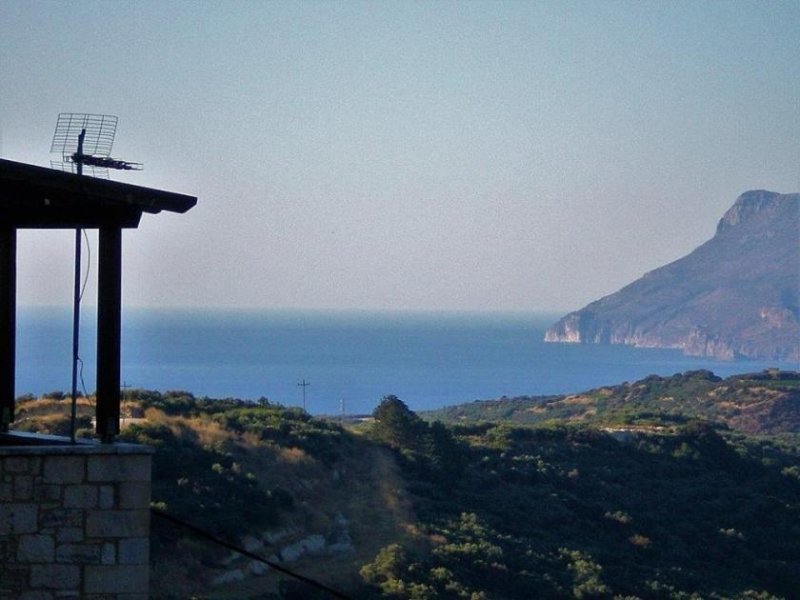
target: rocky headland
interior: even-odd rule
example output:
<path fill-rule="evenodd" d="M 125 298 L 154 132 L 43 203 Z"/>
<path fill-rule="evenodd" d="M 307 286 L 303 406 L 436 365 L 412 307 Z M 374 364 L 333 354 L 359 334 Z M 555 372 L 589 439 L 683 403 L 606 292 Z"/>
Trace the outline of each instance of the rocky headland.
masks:
<path fill-rule="evenodd" d="M 800 194 L 783 194 L 756 189 L 742 194 L 720 220 L 714 237 L 683 258 L 652 271 L 618 291 L 565 316 L 546 331 L 545 342 L 611 344 L 680 349 L 687 355 L 731 359 L 744 358 L 800 362 Z"/>

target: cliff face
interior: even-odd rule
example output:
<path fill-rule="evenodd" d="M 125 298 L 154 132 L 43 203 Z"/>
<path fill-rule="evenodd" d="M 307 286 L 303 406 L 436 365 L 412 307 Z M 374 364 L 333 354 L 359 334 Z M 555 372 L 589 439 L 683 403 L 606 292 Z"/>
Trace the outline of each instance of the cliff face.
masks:
<path fill-rule="evenodd" d="M 800 194 L 780 194 L 759 190 L 743 193 L 720 220 L 714 237 L 685 257 L 648 273 L 622 289 L 562 318 L 546 332 L 545 342 L 625 344 L 641 347 L 678 348 L 688 355 L 716 357 L 723 359 L 745 358 L 800 361 Z"/>

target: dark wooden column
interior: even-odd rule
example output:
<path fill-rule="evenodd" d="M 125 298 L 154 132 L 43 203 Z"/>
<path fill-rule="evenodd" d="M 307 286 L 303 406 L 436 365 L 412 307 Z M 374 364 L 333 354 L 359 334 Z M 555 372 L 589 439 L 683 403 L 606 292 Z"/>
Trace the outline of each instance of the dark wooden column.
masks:
<path fill-rule="evenodd" d="M 0 431 L 8 431 L 9 425 L 14 419 L 15 397 L 15 363 L 16 321 L 16 229 L 5 225 L 0 225 Z"/>
<path fill-rule="evenodd" d="M 115 435 L 119 434 L 120 400 L 121 317 L 121 295 L 122 273 L 121 250 L 121 228 L 112 226 L 100 227 L 99 234 L 98 299 L 97 350 L 97 404 L 96 408 L 97 432 L 103 442 L 112 442 Z"/>

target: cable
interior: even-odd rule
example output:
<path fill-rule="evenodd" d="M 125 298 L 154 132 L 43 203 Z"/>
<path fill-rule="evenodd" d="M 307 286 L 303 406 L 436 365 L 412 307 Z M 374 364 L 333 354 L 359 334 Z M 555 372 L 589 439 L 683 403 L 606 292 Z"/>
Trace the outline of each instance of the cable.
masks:
<path fill-rule="evenodd" d="M 76 266 L 74 290 L 73 325 L 73 366 L 71 400 L 70 435 L 71 442 L 75 443 L 77 416 L 77 380 L 79 376 L 84 397 L 88 398 L 83 372 L 84 368 L 84 363 L 79 353 L 79 329 L 81 304 L 88 282 L 91 265 L 91 247 L 86 229 L 78 229 L 76 239 Z M 80 272 L 81 242 L 80 237 L 81 233 L 86 244 L 87 252 L 87 262 L 86 271 L 83 277 L 83 282 L 79 285 Z"/>
<path fill-rule="evenodd" d="M 224 541 L 208 531 L 180 519 L 158 508 L 150 507 L 151 513 L 173 523 L 189 530 L 201 537 L 247 557 L 265 564 L 277 571 L 296 579 L 325 592 L 336 598 L 344 600 L 351 600 L 350 597 L 319 582 L 306 576 L 301 575 L 264 558 L 228 542 Z"/>
<path fill-rule="evenodd" d="M 80 292 L 78 302 L 81 303 L 87 286 L 92 263 L 91 245 L 86 229 L 83 229 L 82 232 L 86 247 L 86 270 Z M 77 355 L 77 359 L 80 365 L 79 374 L 81 385 L 85 398 L 89 397 L 83 375 L 84 363 L 81 357 Z"/>
<path fill-rule="evenodd" d="M 84 367 L 84 363 L 82 359 L 78 355 L 77 359 L 79 363 L 79 378 L 81 383 L 81 387 L 84 394 L 84 398 L 88 399 L 89 395 L 87 390 L 83 374 Z"/>
<path fill-rule="evenodd" d="M 82 301 L 88 282 L 89 275 L 91 267 L 91 257 L 92 259 L 90 242 L 87 233 L 84 228 L 82 231 L 86 247 L 87 260 L 86 269 L 83 282 L 80 291 L 79 298 L 79 302 Z"/>
<path fill-rule="evenodd" d="M 70 434 L 71 443 L 76 443 L 77 397 L 77 386 L 79 354 L 80 307 L 81 295 L 80 285 L 81 273 L 81 252 L 82 246 L 81 233 L 81 228 L 76 228 L 75 233 L 75 263 L 73 293 L 73 324 L 72 347 L 72 366 L 71 401 Z M 82 135 L 79 142 L 82 145 Z"/>

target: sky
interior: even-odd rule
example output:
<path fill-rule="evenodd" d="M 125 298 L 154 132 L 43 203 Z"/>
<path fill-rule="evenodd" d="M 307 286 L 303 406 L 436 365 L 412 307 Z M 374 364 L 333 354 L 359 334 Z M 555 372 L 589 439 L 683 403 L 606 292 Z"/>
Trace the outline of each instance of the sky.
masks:
<path fill-rule="evenodd" d="M 506 311 L 569 311 L 615 291 L 650 270 L 682 257 L 711 237 L 718 221 L 740 193 L 753 188 L 795 193 L 800 186 L 800 2 L 569 2 L 314 2 L 124 2 L 0 0 L 0 158 L 46 166 L 58 112 L 114 114 L 120 118 L 112 157 L 144 163 L 144 171 L 111 174 L 116 180 L 198 196 L 198 205 L 185 215 L 144 215 L 139 229 L 124 231 L 124 303 L 125 307 L 261 308 Z M 73 233 L 21 231 L 19 238 L 18 301 L 21 306 L 71 304 Z M 88 299 L 95 293 L 96 267 L 87 265 Z M 89 232 L 89 256 L 97 247 L 96 232 Z"/>

